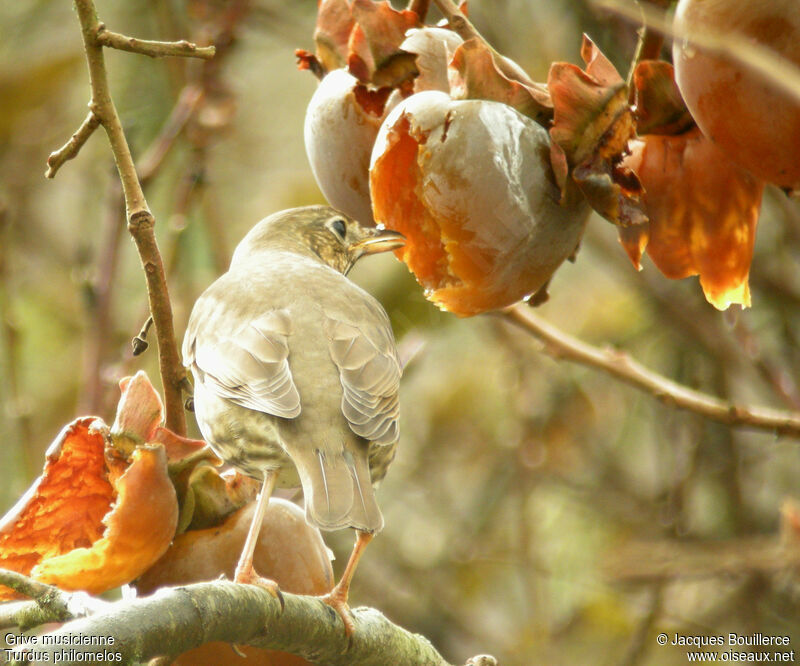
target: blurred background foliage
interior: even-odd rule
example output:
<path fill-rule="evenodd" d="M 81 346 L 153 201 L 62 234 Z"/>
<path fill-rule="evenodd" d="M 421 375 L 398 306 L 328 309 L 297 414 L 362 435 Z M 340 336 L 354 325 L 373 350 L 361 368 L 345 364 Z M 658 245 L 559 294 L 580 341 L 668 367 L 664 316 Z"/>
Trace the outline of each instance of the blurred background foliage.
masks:
<path fill-rule="evenodd" d="M 551 360 L 529 336 L 489 315 L 463 321 L 433 308 L 399 261 L 383 256 L 359 265 L 353 277 L 384 302 L 405 349 L 421 347 L 407 369 L 402 388 L 402 448 L 379 493 L 387 525 L 362 562 L 351 599 L 380 609 L 396 622 L 429 638 L 453 662 L 487 651 L 506 664 L 683 664 L 684 652 L 654 644 L 657 631 L 716 636 L 730 631 L 800 636 L 797 577 L 779 562 L 762 565 L 758 545 L 778 538 L 782 502 L 797 492 L 800 464 L 799 442 L 766 434 L 730 429 L 666 407 L 597 371 Z M 148 314 L 143 276 L 125 227 L 118 184 L 106 140 L 100 130 L 52 182 L 43 178 L 46 157 L 71 135 L 85 115 L 89 92 L 77 20 L 69 1 L 0 2 L 0 400 L 0 511 L 10 507 L 42 468 L 44 450 L 61 427 L 77 416 L 93 412 L 111 421 L 120 378 L 142 367 L 157 381 L 155 351 L 133 359 L 129 344 Z M 106 50 L 112 91 L 140 168 L 155 166 L 145 185 L 168 271 L 179 337 L 194 299 L 225 267 L 232 249 L 252 224 L 275 210 L 323 201 L 305 160 L 302 131 L 304 110 L 317 81 L 294 67 L 294 47 L 311 48 L 316 1 L 100 0 L 97 9 L 110 29 L 144 38 L 214 40 L 222 49 L 216 62 L 161 60 Z M 593 344 L 618 346 L 676 381 L 739 402 L 799 409 L 800 206 L 776 190 L 766 191 L 751 274 L 753 309 L 720 314 L 705 302 L 696 279 L 668 282 L 646 261 L 642 274 L 632 269 L 609 223 L 593 217 L 577 260 L 557 272 L 541 315 Z M 581 32 L 587 32 L 624 73 L 635 45 L 635 28 L 578 0 L 471 0 L 471 17 L 492 43 L 542 81 L 552 60 L 578 61 Z M 712 544 L 741 557 L 741 570 L 716 572 L 714 555 L 698 568 L 685 554 L 706 552 Z M 176 105 L 195 111 L 174 143 L 160 135 Z M 650 543 L 666 548 L 674 569 L 668 578 L 651 566 Z M 341 565 L 350 549 L 352 533 L 325 534 Z M 177 102 L 188 84 L 203 100 Z M 153 145 L 171 148 L 162 161 L 153 161 Z"/>

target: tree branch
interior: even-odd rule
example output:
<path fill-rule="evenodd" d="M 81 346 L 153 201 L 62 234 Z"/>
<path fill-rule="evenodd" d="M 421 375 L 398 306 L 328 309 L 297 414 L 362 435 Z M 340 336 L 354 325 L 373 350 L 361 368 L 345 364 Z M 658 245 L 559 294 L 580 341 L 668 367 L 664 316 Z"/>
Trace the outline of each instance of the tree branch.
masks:
<path fill-rule="evenodd" d="M 49 585 L 35 580 L 17 572 L 12 570 L 0 569 L 0 584 L 32 599 L 38 600 L 49 594 L 54 592 L 58 593 L 59 589 Z"/>
<path fill-rule="evenodd" d="M 120 656 L 123 663 L 146 661 L 158 656 L 174 656 L 209 641 L 220 641 L 294 653 L 314 662 L 334 666 L 381 666 L 390 663 L 397 666 L 450 666 L 425 638 L 412 634 L 388 621 L 382 614 L 372 608 L 359 608 L 352 611 L 356 630 L 349 644 L 340 616 L 317 598 L 284 593 L 285 609 L 281 612 L 279 602 L 261 587 L 217 581 L 161 590 L 149 597 L 115 603 L 106 611 L 70 622 L 50 634 L 57 645 L 36 644 L 37 653 L 47 652 L 52 663 L 56 652 L 63 653 L 63 645 L 70 645 L 71 659 L 63 664 L 84 664 L 87 653 L 98 651 L 98 646 L 83 644 L 90 637 L 114 637 L 114 645 L 105 647 Z M 485 657 L 477 663 L 490 664 L 494 661 Z"/>
<path fill-rule="evenodd" d="M 172 56 L 179 57 L 194 57 L 204 59 L 214 58 L 216 50 L 214 46 L 201 47 L 186 40 L 174 42 L 169 42 L 146 40 L 131 37 L 107 30 L 104 24 L 100 23 L 97 28 L 96 39 L 97 43 L 103 46 L 116 49 L 140 54 L 155 58 Z"/>
<path fill-rule="evenodd" d="M 11 261 L 15 246 L 12 242 L 11 221 L 5 201 L 0 197 L 0 361 L 5 367 L 3 386 L 5 393 L 4 398 L 6 413 L 11 419 L 15 426 L 12 430 L 21 457 L 24 461 L 24 472 L 34 477 L 40 468 L 40 461 L 34 445 L 32 432 L 33 412 L 24 391 L 20 365 L 20 338 L 13 300 L 16 291 L 12 278 Z"/>
<path fill-rule="evenodd" d="M 51 153 L 47 161 L 48 168 L 45 173 L 45 177 L 50 179 L 54 178 L 59 168 L 67 161 L 74 158 L 91 135 L 100 124 L 100 119 L 91 109 L 81 125 L 66 144 L 57 150 Z"/>
<path fill-rule="evenodd" d="M 475 27 L 452 0 L 434 0 L 434 2 L 447 21 L 450 28 L 466 41 L 470 39 L 477 38 L 482 42 L 488 44 L 487 39 L 486 41 Z"/>
<path fill-rule="evenodd" d="M 195 84 L 187 84 L 181 91 L 175 104 L 169 116 L 162 127 L 158 135 L 144 152 L 139 160 L 138 174 L 141 182 L 144 186 L 154 177 L 176 140 L 205 98 L 205 92 L 202 87 Z"/>
<path fill-rule="evenodd" d="M 158 341 L 160 369 L 165 401 L 167 427 L 180 435 L 186 435 L 186 424 L 180 385 L 185 375 L 180 359 L 175 339 L 171 307 L 162 260 L 157 245 L 154 230 L 155 220 L 148 207 L 122 126 L 109 90 L 102 43 L 97 37 L 105 30 L 99 20 L 92 0 L 74 0 L 80 23 L 92 89 L 91 111 L 105 130 L 112 150 L 123 189 L 129 230 L 135 242 L 145 273 L 150 311 L 153 317 Z"/>
<path fill-rule="evenodd" d="M 607 577 L 617 582 L 632 582 L 653 581 L 677 578 L 711 578 L 719 576 L 740 576 L 751 573 L 770 574 L 800 567 L 800 550 L 796 541 L 784 543 L 777 537 L 752 537 L 719 542 L 677 543 L 673 541 L 634 542 L 613 550 L 606 559 L 605 572 Z"/>
<path fill-rule="evenodd" d="M 611 349 L 601 349 L 588 344 L 556 328 L 532 312 L 528 306 L 515 306 L 504 311 L 502 316 L 536 336 L 544 343 L 544 351 L 556 358 L 562 358 L 599 369 L 649 394 L 667 405 L 690 411 L 726 425 L 766 430 L 793 437 L 800 437 L 800 413 L 766 408 L 737 405 L 686 387 L 646 368 L 623 352 Z"/>
<path fill-rule="evenodd" d="M 49 622 L 70 620 L 73 616 L 72 612 L 68 609 L 68 595 L 57 588 L 40 582 L 14 571 L 4 569 L 0 569 L 0 585 L 14 590 L 34 600 L 0 604 L 0 628 L 18 626 L 24 630 L 33 627 Z"/>

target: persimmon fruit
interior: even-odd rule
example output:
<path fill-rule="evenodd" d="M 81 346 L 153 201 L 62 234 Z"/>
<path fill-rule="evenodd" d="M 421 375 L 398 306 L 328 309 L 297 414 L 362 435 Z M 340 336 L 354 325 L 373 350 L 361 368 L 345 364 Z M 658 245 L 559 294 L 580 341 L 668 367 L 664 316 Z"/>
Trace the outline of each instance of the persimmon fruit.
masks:
<path fill-rule="evenodd" d="M 275 580 L 284 591 L 300 594 L 322 595 L 330 591 L 334 585 L 329 553 L 318 529 L 307 524 L 302 510 L 294 503 L 271 497 L 263 522 L 254 554 L 254 565 L 260 575 Z M 183 533 L 177 537 L 162 558 L 134 584 L 139 594 L 149 594 L 161 587 L 216 579 L 223 574 L 231 580 L 253 516 L 255 506 L 251 503 L 229 516 L 222 525 Z M 183 653 L 173 663 L 179 666 L 212 666 L 229 663 L 233 664 L 269 666 L 300 666 L 309 663 L 300 657 L 282 652 L 246 646 L 240 647 L 246 658 L 235 655 L 231 645 L 220 642 L 210 642 Z"/>
<path fill-rule="evenodd" d="M 406 246 L 397 252 L 424 288 L 427 298 L 442 308 L 464 317 L 507 306 L 542 287 L 564 260 L 575 252 L 587 219 L 588 207 L 574 184 L 569 181 L 562 196 L 550 166 L 550 142 L 546 129 L 504 103 L 482 100 L 454 100 L 443 92 L 429 91 L 416 94 L 401 102 L 384 121 L 373 149 L 370 172 L 370 188 L 375 219 L 407 236 Z"/>
<path fill-rule="evenodd" d="M 797 0 L 680 0 L 675 17 L 676 38 L 673 49 L 676 80 L 685 101 L 702 132 L 734 161 L 762 179 L 786 188 L 800 189 L 800 97 L 770 81 L 761 73 L 746 65 L 747 53 L 741 50 L 742 60 L 733 57 L 731 53 L 712 50 L 692 41 L 693 36 L 711 35 L 724 40 L 733 53 L 737 51 L 737 44 L 749 44 L 767 49 L 790 65 L 800 68 L 800 5 Z"/>

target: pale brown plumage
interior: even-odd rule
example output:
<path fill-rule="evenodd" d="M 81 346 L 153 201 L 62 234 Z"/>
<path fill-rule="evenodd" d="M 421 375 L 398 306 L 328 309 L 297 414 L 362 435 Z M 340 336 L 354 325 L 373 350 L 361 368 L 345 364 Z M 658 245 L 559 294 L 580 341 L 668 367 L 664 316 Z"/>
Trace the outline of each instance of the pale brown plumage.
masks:
<path fill-rule="evenodd" d="M 197 301 L 191 315 L 183 345 L 184 362 L 194 373 L 196 419 L 205 439 L 222 458 L 248 475 L 265 478 L 265 493 L 270 484 L 303 487 L 308 522 L 325 530 L 350 526 L 367 533 L 379 532 L 384 523 L 373 492 L 373 483 L 384 477 L 398 438 L 400 368 L 389 318 L 375 299 L 344 276 L 362 255 L 400 247 L 403 238 L 394 232 L 368 228 L 329 207 L 315 206 L 284 211 L 259 222 L 237 246 L 229 271 L 212 284 Z"/>

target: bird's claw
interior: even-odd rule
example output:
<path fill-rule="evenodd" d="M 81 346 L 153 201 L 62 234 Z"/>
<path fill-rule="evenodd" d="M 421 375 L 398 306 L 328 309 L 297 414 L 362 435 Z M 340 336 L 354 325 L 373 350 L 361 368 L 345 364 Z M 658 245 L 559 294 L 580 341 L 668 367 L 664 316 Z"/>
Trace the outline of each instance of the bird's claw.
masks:
<path fill-rule="evenodd" d="M 280 605 L 281 613 L 285 611 L 285 600 L 278 584 L 274 581 L 260 576 L 251 568 L 250 570 L 237 571 L 234 578 L 234 582 L 242 584 L 246 584 L 255 585 L 264 589 L 270 594 L 277 599 Z"/>
<path fill-rule="evenodd" d="M 342 594 L 339 588 L 334 588 L 331 592 L 325 595 L 317 597 L 324 603 L 332 608 L 339 616 L 343 622 L 346 636 L 351 642 L 355 627 L 350 608 L 349 607 L 346 594 Z"/>

